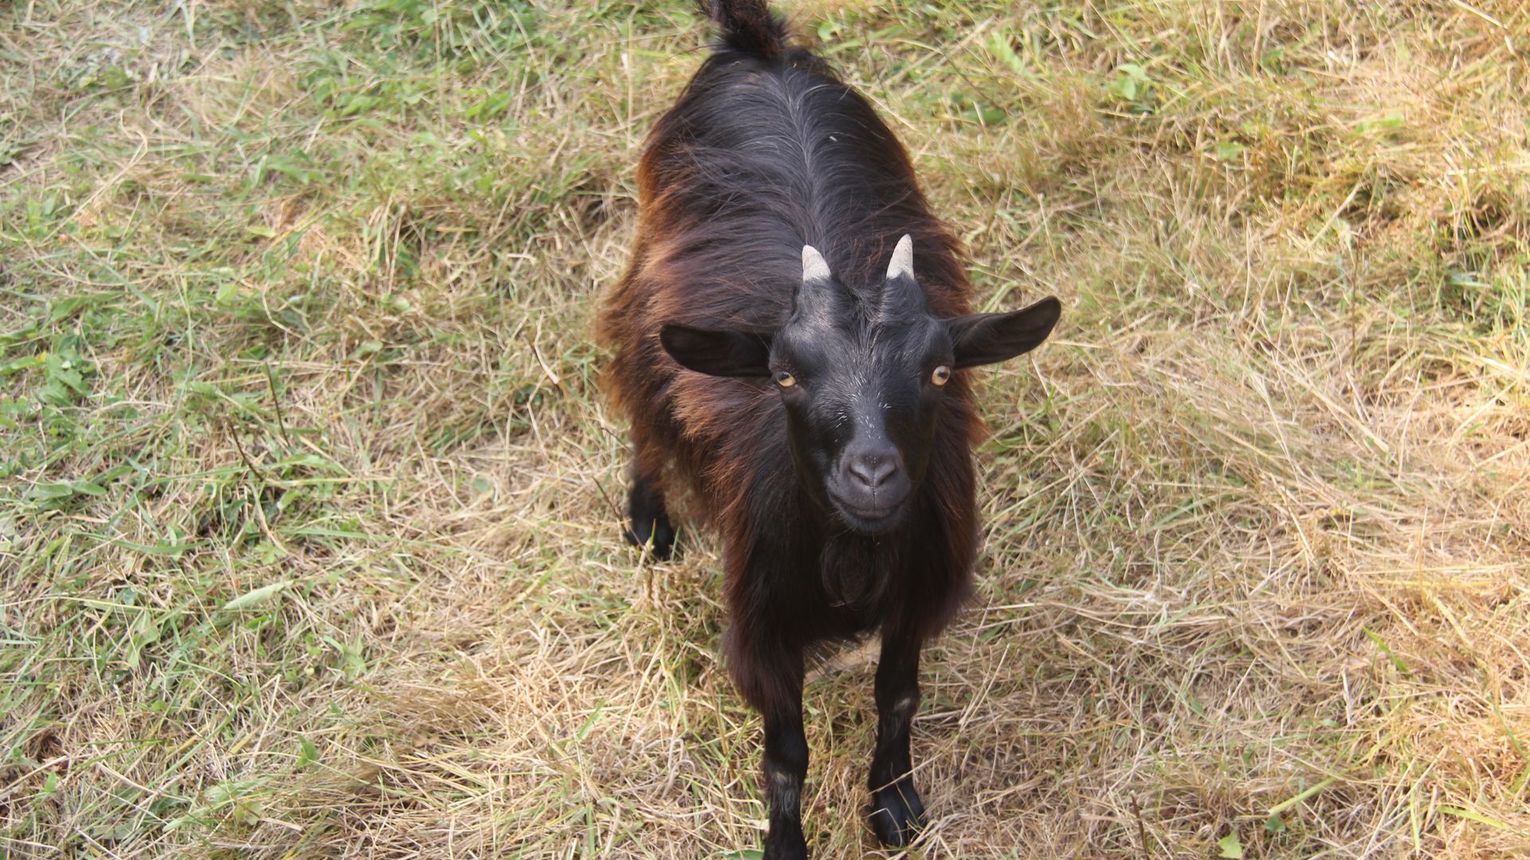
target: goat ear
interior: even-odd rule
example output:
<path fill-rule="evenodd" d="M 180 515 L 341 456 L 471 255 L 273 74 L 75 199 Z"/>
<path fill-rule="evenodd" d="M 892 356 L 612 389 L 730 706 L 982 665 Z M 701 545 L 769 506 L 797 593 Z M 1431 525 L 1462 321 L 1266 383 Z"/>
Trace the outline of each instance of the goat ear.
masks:
<path fill-rule="evenodd" d="M 685 368 L 708 375 L 726 377 L 761 377 L 769 375 L 768 361 L 771 337 L 768 333 L 705 330 L 678 324 L 668 324 L 661 327 L 660 340 L 665 351 L 678 363 Z"/>
<path fill-rule="evenodd" d="M 1023 309 L 1006 313 L 973 314 L 948 320 L 947 325 L 953 345 L 955 368 L 962 368 L 1000 362 L 1032 350 L 1047 338 L 1060 316 L 1060 302 L 1054 297 L 1048 297 Z"/>

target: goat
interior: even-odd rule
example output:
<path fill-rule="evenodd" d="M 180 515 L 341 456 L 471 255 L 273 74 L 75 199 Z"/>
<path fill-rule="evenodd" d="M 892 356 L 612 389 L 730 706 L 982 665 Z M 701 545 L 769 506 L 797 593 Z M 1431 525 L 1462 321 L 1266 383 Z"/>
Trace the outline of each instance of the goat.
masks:
<path fill-rule="evenodd" d="M 702 0 L 703 11 L 721 28 L 721 42 L 651 132 L 639 165 L 640 213 L 629 267 L 602 301 L 596 336 L 612 355 L 602 381 L 615 407 L 630 420 L 633 455 L 627 538 L 666 560 L 676 539 L 668 504 L 690 495 L 703 520 L 722 532 L 728 624 L 725 649 L 730 672 L 743 698 L 762 715 L 764 784 L 769 813 L 765 858 L 806 858 L 799 797 L 809 758 L 801 711 L 805 648 L 879 630 L 882 651 L 874 682 L 879 728 L 869 776 L 871 828 L 882 844 L 906 846 L 924 825 L 924 808 L 911 776 L 910 725 L 919 703 L 918 665 L 923 643 L 944 628 L 967 595 L 979 539 L 971 448 L 981 429 L 965 369 L 1014 357 L 1044 342 L 1061 313 L 1055 297 L 1009 313 L 969 313 L 970 291 L 955 238 L 930 212 L 903 147 L 863 97 L 837 79 L 822 60 L 790 43 L 785 25 L 762 0 Z"/>

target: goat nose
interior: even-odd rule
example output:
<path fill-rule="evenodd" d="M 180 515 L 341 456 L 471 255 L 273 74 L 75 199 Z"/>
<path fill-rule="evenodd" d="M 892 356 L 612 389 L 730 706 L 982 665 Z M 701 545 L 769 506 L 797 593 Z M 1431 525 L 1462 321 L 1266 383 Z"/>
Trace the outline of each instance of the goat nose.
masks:
<path fill-rule="evenodd" d="M 898 470 L 895 457 L 887 454 L 871 453 L 853 455 L 847 465 L 850 475 L 868 489 L 878 489 L 896 474 Z"/>

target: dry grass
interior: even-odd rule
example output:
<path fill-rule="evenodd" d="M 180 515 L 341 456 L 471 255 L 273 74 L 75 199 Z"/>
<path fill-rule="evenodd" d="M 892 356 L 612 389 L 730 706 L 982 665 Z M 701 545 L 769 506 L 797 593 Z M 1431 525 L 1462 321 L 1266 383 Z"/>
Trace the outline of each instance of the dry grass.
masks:
<path fill-rule="evenodd" d="M 757 726 L 720 667 L 717 546 L 695 536 L 682 563 L 649 567 L 617 541 L 623 433 L 594 392 L 590 310 L 621 267 L 633 220 L 633 168 L 644 131 L 697 62 L 702 35 L 684 2 L 197 0 L 178 4 L 17 0 L 0 14 L 0 857 L 747 857 L 761 837 Z M 1247 856 L 1507 857 L 1530 853 L 1530 440 L 1530 107 L 1530 15 L 1516 0 L 924 3 L 805 0 L 788 6 L 803 31 L 882 107 L 911 146 L 934 202 L 969 242 L 976 279 L 994 306 L 1057 292 L 1068 307 L 1058 334 L 1031 362 L 988 373 L 983 402 L 994 434 L 981 451 L 988 536 L 976 604 L 928 656 L 915 751 L 934 824 L 915 857 L 1216 856 L 1238 841 Z M 874 723 L 865 650 L 829 662 L 810 685 L 809 838 L 819 857 L 877 856 L 857 818 Z"/>

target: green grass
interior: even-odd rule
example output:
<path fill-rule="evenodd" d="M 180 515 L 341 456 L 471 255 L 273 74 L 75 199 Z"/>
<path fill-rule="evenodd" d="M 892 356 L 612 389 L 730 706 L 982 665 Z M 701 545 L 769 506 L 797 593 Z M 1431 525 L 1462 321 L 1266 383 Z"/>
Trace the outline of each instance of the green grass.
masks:
<path fill-rule="evenodd" d="M 0 12 L 0 857 L 745 857 L 761 840 L 757 726 L 722 667 L 717 545 L 695 535 L 680 563 L 648 566 L 618 541 L 625 430 L 600 400 L 588 322 L 634 231 L 636 161 L 644 134 L 698 63 L 704 36 L 687 3 L 231 0 L 178 4 L 34 0 Z M 1056 336 L 1029 360 L 984 374 L 990 437 L 980 450 L 987 535 L 977 600 L 928 658 L 914 750 L 933 825 L 914 857 L 1166 856 L 1513 856 L 1530 851 L 1530 621 L 1530 114 L 1523 96 L 1530 17 L 1515 1 L 1350 4 L 1332 0 L 966 3 L 806 0 L 785 4 L 800 34 L 873 99 L 911 149 L 931 200 L 967 243 L 984 306 L 1007 307 L 1055 292 L 1067 308 Z M 857 821 L 874 723 L 865 648 L 819 666 L 807 695 L 813 761 L 804 803 L 817 857 L 880 856 Z"/>

